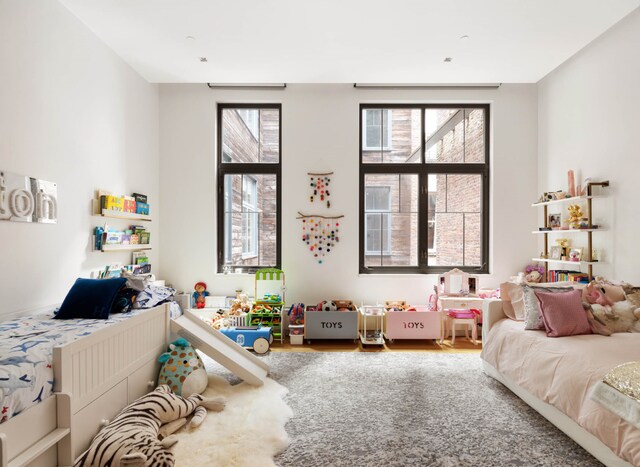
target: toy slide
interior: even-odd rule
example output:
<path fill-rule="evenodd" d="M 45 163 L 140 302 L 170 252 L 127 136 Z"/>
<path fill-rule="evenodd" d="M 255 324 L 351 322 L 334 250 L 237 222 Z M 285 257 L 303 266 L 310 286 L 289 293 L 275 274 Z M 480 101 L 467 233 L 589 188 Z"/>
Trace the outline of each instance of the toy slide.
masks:
<path fill-rule="evenodd" d="M 224 335 L 211 327 L 190 311 L 186 311 L 181 317 L 171 320 L 171 331 L 181 337 L 185 338 L 196 348 L 220 364 L 246 382 L 255 386 L 262 386 L 268 374 L 270 368 L 259 358 Z"/>

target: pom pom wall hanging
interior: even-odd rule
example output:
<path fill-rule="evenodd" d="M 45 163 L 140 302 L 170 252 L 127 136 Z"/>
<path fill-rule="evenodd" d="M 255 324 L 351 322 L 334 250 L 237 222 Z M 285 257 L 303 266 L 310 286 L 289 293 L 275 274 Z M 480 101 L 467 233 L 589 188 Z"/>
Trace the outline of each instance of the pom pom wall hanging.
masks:
<path fill-rule="evenodd" d="M 326 202 L 326 207 L 330 209 L 331 205 L 329 198 L 330 194 L 329 187 L 333 173 L 332 171 L 327 173 L 307 173 L 310 177 L 310 203 L 318 200 L 321 202 Z"/>
<path fill-rule="evenodd" d="M 307 246 L 310 252 L 318 262 L 319 264 L 323 264 L 323 258 L 335 248 L 335 244 L 340 241 L 339 233 L 340 229 L 340 219 L 344 217 L 343 215 L 330 217 L 317 215 L 306 215 L 299 213 L 298 219 L 302 219 L 302 240 Z"/>

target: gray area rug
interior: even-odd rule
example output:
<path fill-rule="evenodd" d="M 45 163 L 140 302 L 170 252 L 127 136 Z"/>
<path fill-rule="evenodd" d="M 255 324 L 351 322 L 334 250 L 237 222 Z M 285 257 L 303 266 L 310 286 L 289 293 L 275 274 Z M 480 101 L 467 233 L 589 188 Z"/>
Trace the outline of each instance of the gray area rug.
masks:
<path fill-rule="evenodd" d="M 292 440 L 289 448 L 274 460 L 281 466 L 490 466 L 596 466 L 600 463 L 501 384 L 484 374 L 478 354 L 446 354 L 406 352 L 364 353 L 352 352 L 346 353 L 274 352 L 264 357 L 271 366 L 271 377 L 290 390 L 287 400 L 295 415 L 285 427 Z"/>

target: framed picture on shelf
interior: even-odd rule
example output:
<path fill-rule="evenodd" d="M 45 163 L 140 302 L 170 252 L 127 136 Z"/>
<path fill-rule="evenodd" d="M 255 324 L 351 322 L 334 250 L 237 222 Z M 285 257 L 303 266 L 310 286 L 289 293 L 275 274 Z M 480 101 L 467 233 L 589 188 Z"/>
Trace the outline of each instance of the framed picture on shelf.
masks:
<path fill-rule="evenodd" d="M 547 225 L 548 228 L 555 229 L 560 229 L 561 227 L 561 216 L 560 212 L 555 214 L 548 214 Z"/>
<path fill-rule="evenodd" d="M 549 252 L 549 259 L 554 260 L 561 260 L 563 251 L 563 249 L 561 246 L 557 245 L 558 246 L 551 246 Z"/>
<path fill-rule="evenodd" d="M 569 261 L 573 261 L 578 262 L 582 261 L 583 252 L 583 248 L 571 248 L 569 251 Z"/>

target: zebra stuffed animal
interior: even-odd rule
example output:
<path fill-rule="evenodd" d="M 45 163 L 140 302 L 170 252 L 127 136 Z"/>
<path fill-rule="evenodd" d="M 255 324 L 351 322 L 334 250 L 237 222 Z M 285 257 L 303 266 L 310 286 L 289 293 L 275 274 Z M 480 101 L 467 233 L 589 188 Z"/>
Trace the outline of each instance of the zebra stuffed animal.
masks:
<path fill-rule="evenodd" d="M 95 436 L 89 448 L 76 461 L 73 467 L 125 467 L 174 467 L 176 458 L 170 448 L 179 440 L 172 434 L 187 422 L 187 417 L 194 414 L 190 427 L 198 426 L 206 414 L 206 409 L 219 411 L 224 408 L 225 403 L 223 398 L 208 399 L 199 394 L 194 394 L 186 398 L 173 394 L 168 385 L 161 385 L 152 392 L 138 399 L 128 406 Z M 159 434 L 163 439 L 159 440 Z"/>

